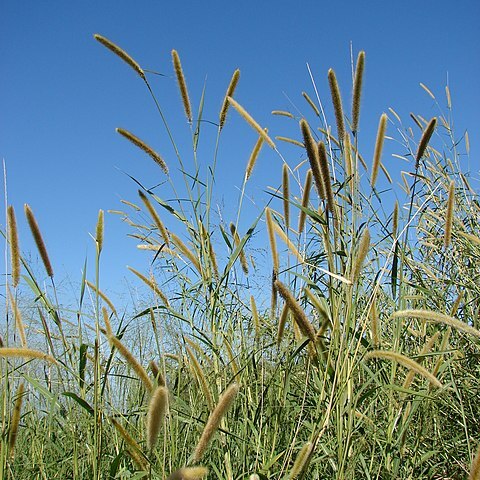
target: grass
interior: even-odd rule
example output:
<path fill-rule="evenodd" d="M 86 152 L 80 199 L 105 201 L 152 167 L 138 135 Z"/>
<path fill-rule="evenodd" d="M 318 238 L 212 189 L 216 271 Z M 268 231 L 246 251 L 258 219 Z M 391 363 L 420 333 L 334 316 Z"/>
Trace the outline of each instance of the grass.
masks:
<path fill-rule="evenodd" d="M 77 310 L 62 309 L 45 243 L 30 206 L 25 211 L 50 283 L 35 272 L 19 251 L 14 210 L 8 209 L 10 229 L 4 233 L 13 258 L 7 321 L 0 348 L 2 428 L 0 448 L 0 478 L 135 478 L 214 478 L 449 479 L 478 478 L 479 312 L 480 209 L 477 195 L 461 165 L 469 144 L 453 135 L 449 92 L 446 112 L 429 121 L 416 114 L 405 125 L 393 109 L 381 116 L 372 165 L 359 151 L 362 78 L 366 56 L 360 52 L 353 86 L 352 119 L 345 114 L 347 104 L 332 69 L 328 74 L 339 136 L 335 136 L 324 122 L 323 104 L 302 92 L 312 119 L 277 110 L 291 125 L 286 136 L 277 136 L 277 144 L 234 97 L 240 73 L 236 70 L 222 100 L 209 168 L 201 168 L 197 154 L 202 142 L 210 144 L 203 117 L 204 93 L 195 112 L 177 51 L 171 52 L 180 92 L 178 116 L 186 115 L 191 135 L 191 155 L 183 156 L 148 79 L 149 73 L 119 47 L 103 37 L 95 37 L 136 72 L 151 95 L 176 156 L 184 183 L 173 182 L 162 156 L 124 128 L 117 131 L 153 159 L 168 182 L 170 193 L 140 186 L 139 201 L 124 201 L 127 212 L 119 212 L 152 265 L 147 272 L 129 269 L 145 288 L 145 296 L 133 314 L 122 314 L 101 289 L 99 265 L 103 247 L 103 210 L 97 218 L 95 279 L 82 278 Z M 247 121 L 258 139 L 242 180 L 237 219 L 223 219 L 214 212 L 214 190 L 222 132 L 236 121 Z M 249 228 L 241 232 L 242 201 L 248 190 L 248 180 L 266 142 L 282 160 L 282 186 L 270 186 L 271 198 L 259 216 L 249 219 Z M 397 140 L 398 155 L 409 163 L 399 185 L 380 190 L 392 178 L 381 155 L 387 129 Z M 268 281 L 258 289 L 248 287 L 257 274 L 250 248 L 252 235 L 258 232 L 270 252 Z M 301 163 L 293 166 L 280 151 L 281 146 L 304 150 Z"/>

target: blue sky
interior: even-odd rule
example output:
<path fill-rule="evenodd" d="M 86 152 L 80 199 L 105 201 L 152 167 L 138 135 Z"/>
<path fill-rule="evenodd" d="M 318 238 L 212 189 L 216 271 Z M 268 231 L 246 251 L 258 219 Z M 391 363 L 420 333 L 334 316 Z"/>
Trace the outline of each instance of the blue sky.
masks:
<path fill-rule="evenodd" d="M 273 109 L 291 109 L 288 98 L 307 111 L 301 97 L 302 90 L 314 94 L 305 64 L 309 62 L 332 125 L 327 69 L 334 68 L 347 107 L 351 88 L 350 43 L 356 56 L 358 50 L 366 50 L 366 71 L 362 104 L 360 141 L 365 158 L 371 158 L 379 115 L 392 106 L 408 125 L 408 113 L 413 111 L 429 118 L 438 113 L 435 104 L 418 85 L 421 81 L 433 91 L 444 108 L 444 88 L 448 79 L 453 100 L 456 135 L 460 137 L 467 127 L 470 135 L 472 168 L 478 179 L 480 79 L 480 3 L 476 1 L 330 1 L 151 1 L 28 1 L 0 0 L 0 156 L 6 161 L 8 200 L 16 209 L 22 252 L 37 257 L 23 215 L 23 203 L 30 203 L 42 230 L 58 280 L 78 283 L 86 254 L 93 267 L 94 247 L 89 234 L 94 232 L 98 209 L 123 209 L 120 198 L 137 202 L 136 185 L 122 172 L 127 172 L 150 187 L 165 180 L 157 165 L 115 133 L 115 127 L 124 127 L 146 140 L 163 155 L 175 173 L 177 164 L 146 88 L 132 70 L 92 39 L 93 33 L 101 33 L 127 50 L 144 67 L 167 75 L 150 79 L 174 131 L 178 133 L 181 148 L 188 149 L 189 133 L 172 73 L 170 52 L 174 47 L 180 54 L 194 107 L 198 104 L 206 77 L 207 89 L 204 118 L 215 121 L 233 70 L 240 67 L 241 78 L 235 98 L 273 135 L 299 136 L 295 123 L 270 116 Z M 232 112 L 222 141 L 218 171 L 218 203 L 223 203 L 226 217 L 234 217 L 244 167 L 257 136 Z M 105 249 L 102 260 L 103 288 L 114 293 L 123 289 L 127 263 L 143 271 L 148 271 L 149 257 L 135 249 L 136 242 L 125 237 L 132 232 L 118 217 L 107 215 Z M 265 186 L 280 183 L 281 165 L 279 158 L 266 150 L 259 160 L 247 194 L 260 205 Z M 285 148 L 287 159 L 293 166 L 302 158 L 298 150 Z M 246 208 L 246 228 L 258 210 L 250 203 Z M 395 158 L 384 158 L 385 165 L 394 167 Z"/>

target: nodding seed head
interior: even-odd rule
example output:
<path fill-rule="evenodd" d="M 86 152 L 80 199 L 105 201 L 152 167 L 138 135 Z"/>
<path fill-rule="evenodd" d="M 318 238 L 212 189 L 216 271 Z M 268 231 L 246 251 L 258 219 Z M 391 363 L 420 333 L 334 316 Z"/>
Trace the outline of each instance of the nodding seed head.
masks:
<path fill-rule="evenodd" d="M 162 169 L 167 176 L 168 174 L 168 168 L 165 162 L 161 156 L 150 147 L 142 140 L 128 131 L 124 129 L 120 128 L 116 128 L 116 131 L 129 141 L 149 155 Z"/>
<path fill-rule="evenodd" d="M 219 399 L 217 406 L 215 408 L 211 413 L 208 419 L 193 455 L 195 462 L 199 461 L 203 455 L 214 434 L 218 428 L 223 417 L 231 406 L 239 390 L 238 384 L 233 383 L 226 389 Z"/>
<path fill-rule="evenodd" d="M 430 120 L 425 129 L 420 140 L 416 156 L 416 166 L 417 168 L 420 160 L 423 156 L 425 152 L 431 137 L 435 129 L 437 121 L 435 117 Z"/>
<path fill-rule="evenodd" d="M 112 42 L 106 38 L 98 34 L 94 34 L 94 38 L 115 54 L 134 69 L 140 77 L 144 80 L 146 80 L 145 74 L 143 70 L 135 60 L 122 49 L 117 45 Z"/>
<path fill-rule="evenodd" d="M 37 223 L 33 213 L 29 205 L 25 204 L 24 208 L 26 217 L 35 242 L 38 250 L 42 259 L 46 272 L 49 277 L 53 277 L 53 270 L 47 251 L 44 241 Z"/>
<path fill-rule="evenodd" d="M 265 130 L 260 127 L 260 126 L 246 110 L 237 102 L 236 102 L 231 96 L 227 97 L 228 101 L 235 109 L 254 130 L 256 130 L 259 135 L 262 136 L 267 143 L 271 148 L 275 149 L 276 147 L 274 143 L 268 135 Z"/>

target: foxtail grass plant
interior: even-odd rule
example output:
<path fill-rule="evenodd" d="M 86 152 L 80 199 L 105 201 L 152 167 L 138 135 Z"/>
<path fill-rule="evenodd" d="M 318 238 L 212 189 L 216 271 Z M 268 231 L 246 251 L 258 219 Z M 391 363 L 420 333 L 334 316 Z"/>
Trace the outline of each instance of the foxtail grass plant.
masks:
<path fill-rule="evenodd" d="M 349 112 L 338 85 L 348 82 L 330 70 L 318 83 L 309 69 L 313 97 L 301 91 L 289 111 L 271 106 L 267 112 L 282 117 L 282 132 L 258 122 L 237 98 L 240 70 L 227 77 L 210 119 L 207 90 L 188 89 L 178 51 L 163 52 L 163 68 L 172 70 L 162 88 L 180 99 L 174 111 L 164 111 L 149 78 L 154 71 L 143 67 L 123 48 L 97 33 L 94 38 L 113 56 L 130 66 L 151 98 L 169 145 L 159 144 L 162 156 L 141 138 L 120 127 L 117 132 L 150 158 L 160 167 L 154 179 L 131 174 L 136 186 L 114 214 L 131 227 L 130 236 L 144 257 L 130 269 L 130 302 L 115 301 L 104 283 L 102 258 L 108 245 L 102 209 L 92 221 L 95 259 L 84 264 L 75 301 L 62 297 L 43 238 L 31 208 L 25 205 L 26 219 L 39 254 L 39 273 L 20 249 L 22 226 L 7 206 L 4 237 L 11 253 L 10 272 L 5 278 L 6 313 L 0 340 L 2 431 L 0 438 L 0 478 L 94 478 L 198 479 L 208 477 L 223 479 L 318 478 L 478 478 L 478 456 L 480 309 L 480 212 L 477 180 L 465 168 L 474 138 L 455 138 L 453 112 L 455 93 L 449 86 L 442 101 L 424 85 L 428 110 L 437 109 L 429 122 L 409 104 L 412 115 L 403 120 L 394 109 L 385 104 L 376 139 L 363 134 L 359 115 L 370 107 L 362 103 L 366 64 L 363 50 L 352 67 L 352 104 Z M 221 174 L 235 163 L 245 166 L 229 191 L 239 192 L 234 204 L 222 211 Z M 252 149 L 243 158 L 223 140 L 239 123 L 244 125 Z M 268 160 L 272 173 L 260 198 L 256 165 Z M 334 105 L 332 118 L 327 118 L 319 93 L 329 88 Z M 387 124 L 392 143 L 383 150 Z M 365 162 L 367 151 L 374 151 L 372 164 Z M 132 169 L 138 173 L 142 167 L 132 161 Z M 183 121 L 181 130 L 171 126 Z"/>

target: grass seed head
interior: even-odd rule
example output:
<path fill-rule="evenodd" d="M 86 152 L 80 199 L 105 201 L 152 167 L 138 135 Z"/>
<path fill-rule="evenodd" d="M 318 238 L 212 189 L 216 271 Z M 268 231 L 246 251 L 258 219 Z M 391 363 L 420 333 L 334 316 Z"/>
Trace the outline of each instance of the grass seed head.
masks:
<path fill-rule="evenodd" d="M 316 116 L 319 117 L 320 117 L 320 113 L 318 108 L 310 97 L 306 92 L 302 92 L 302 95 L 313 110 Z"/>
<path fill-rule="evenodd" d="M 298 454 L 296 458 L 293 466 L 291 470 L 288 478 L 293 480 L 297 478 L 304 472 L 308 465 L 307 465 L 311 455 L 313 448 L 312 442 L 307 442 L 302 448 Z"/>
<path fill-rule="evenodd" d="M 282 110 L 273 110 L 271 113 L 272 115 L 283 116 L 294 119 L 294 115 L 290 112 Z"/>
<path fill-rule="evenodd" d="M 99 253 L 101 252 L 103 247 L 104 233 L 104 212 L 101 208 L 98 213 L 98 216 L 96 228 L 96 233 L 95 238 L 97 246 L 98 252 Z"/>
<path fill-rule="evenodd" d="M 126 267 L 141 280 L 160 298 L 162 302 L 166 307 L 170 307 L 168 299 L 165 294 L 161 291 L 153 277 L 148 278 L 144 275 L 132 267 L 128 266 Z"/>
<path fill-rule="evenodd" d="M 352 151 L 350 135 L 346 131 L 344 139 L 344 147 L 345 169 L 345 173 L 347 177 L 350 177 L 349 183 L 351 192 L 355 184 L 354 179 L 355 172 L 353 159 L 352 156 Z"/>
<path fill-rule="evenodd" d="M 343 142 L 345 133 L 345 128 L 342 103 L 341 96 L 338 84 L 335 73 L 333 69 L 329 69 L 328 74 L 328 78 L 334 110 L 336 120 L 337 128 L 337 137 L 340 142 Z"/>
<path fill-rule="evenodd" d="M 434 116 L 430 121 L 425 128 L 419 143 L 418 148 L 416 155 L 416 167 L 418 167 L 419 161 L 424 155 L 429 142 L 434 132 L 437 120 Z"/>
<path fill-rule="evenodd" d="M 361 98 L 363 79 L 365 64 L 365 51 L 360 51 L 357 58 L 357 62 L 355 72 L 353 88 L 352 103 L 352 130 L 355 135 L 358 130 Z"/>
<path fill-rule="evenodd" d="M 147 154 L 159 165 L 166 175 L 168 175 L 168 168 L 165 162 L 162 157 L 149 146 L 142 140 L 128 131 L 124 129 L 120 128 L 116 128 L 117 132 L 136 146 L 142 150 Z"/>
<path fill-rule="evenodd" d="M 20 258 L 20 254 L 17 225 L 15 216 L 14 207 L 10 205 L 7 210 L 8 222 L 8 237 L 10 246 L 11 264 L 11 271 L 12 285 L 14 288 L 18 285 L 20 278 L 20 264 L 21 266 Z"/>
<path fill-rule="evenodd" d="M 192 374 L 196 377 L 206 401 L 208 407 L 211 411 L 213 408 L 213 400 L 208 384 L 205 374 L 202 368 L 193 351 L 188 347 L 190 346 L 184 345 L 190 360 L 190 365 L 192 370 Z M 184 340 L 188 341 L 187 339 Z"/>
<path fill-rule="evenodd" d="M 113 335 L 113 333 L 111 325 L 110 320 L 107 309 L 104 307 L 103 306 L 102 311 L 105 327 L 105 329 L 107 337 Z"/>
<path fill-rule="evenodd" d="M 178 53 L 176 50 L 172 50 L 171 54 L 175 72 L 181 95 L 185 113 L 188 121 L 190 124 L 192 121 L 192 115 L 191 106 L 189 98 L 188 91 L 185 78 L 183 71 Z"/>
<path fill-rule="evenodd" d="M 269 240 L 271 254 L 272 254 L 273 267 L 274 275 L 278 275 L 279 269 L 279 257 L 276 243 L 275 232 L 271 210 L 268 206 L 265 210 L 266 221 Z"/>
<path fill-rule="evenodd" d="M 170 241 L 167 230 L 164 225 L 154 207 L 151 203 L 148 197 L 140 190 L 137 191 L 142 201 L 146 207 L 156 226 L 163 240 L 167 246 L 170 246 Z"/>
<path fill-rule="evenodd" d="M 373 162 L 372 167 L 371 178 L 370 182 L 373 188 L 375 186 L 379 171 L 381 162 L 381 158 L 382 154 L 388 117 L 384 112 L 380 118 L 377 133 Z"/>
<path fill-rule="evenodd" d="M 277 279 L 274 283 L 275 288 L 284 300 L 288 306 L 293 315 L 293 316 L 303 335 L 309 338 L 314 343 L 316 339 L 316 334 L 315 330 L 313 326 L 309 320 L 305 312 L 295 298 L 289 289 L 283 283 L 278 280 Z"/>
<path fill-rule="evenodd" d="M 284 162 L 282 169 L 282 184 L 283 198 L 284 220 L 286 229 L 288 230 L 290 225 L 290 201 L 289 197 L 290 195 L 289 190 L 290 192 L 289 183 L 289 170 L 288 165 Z"/>
<path fill-rule="evenodd" d="M 320 141 L 318 144 L 318 154 L 321 177 L 322 182 L 327 202 L 327 208 L 334 217 L 336 217 L 335 212 L 335 205 L 332 187 L 329 167 L 327 154 L 326 149 L 324 142 Z"/>
<path fill-rule="evenodd" d="M 363 266 L 364 262 L 369 250 L 370 244 L 370 233 L 367 227 L 362 235 L 360 239 L 359 245 L 353 265 L 352 272 L 352 282 L 355 283 L 359 279 L 361 270 Z"/>
<path fill-rule="evenodd" d="M 14 455 L 14 450 L 17 437 L 21 414 L 21 409 L 23 401 L 24 394 L 25 388 L 22 382 L 17 389 L 16 398 L 13 411 L 9 428 L 9 455 L 12 459 Z"/>
<path fill-rule="evenodd" d="M 231 96 L 227 97 L 228 101 L 235 109 L 254 130 L 261 136 L 262 136 L 269 146 L 274 149 L 276 148 L 274 143 L 268 135 L 265 130 L 260 127 L 260 126 L 246 110 L 237 102 Z"/>
<path fill-rule="evenodd" d="M 48 276 L 51 277 L 54 275 L 53 270 L 44 241 L 37 223 L 33 213 L 29 205 L 25 204 L 24 208 L 26 217 L 32 234 L 46 271 Z"/>
<path fill-rule="evenodd" d="M 398 201 L 396 201 L 394 207 L 394 209 L 392 215 L 392 235 L 394 240 L 398 239 L 397 238 L 398 230 L 399 212 L 399 208 Z"/>
<path fill-rule="evenodd" d="M 153 375 L 156 380 L 158 386 L 163 387 L 167 386 L 166 385 L 165 379 L 162 373 L 159 368 L 158 364 L 153 360 L 152 359 L 149 363 L 149 367 Z"/>
<path fill-rule="evenodd" d="M 326 198 L 324 186 L 320 169 L 320 166 L 318 150 L 316 143 L 312 136 L 310 128 L 307 121 L 303 118 L 300 122 L 300 126 L 308 159 L 309 161 L 317 191 L 321 199 L 325 199 Z"/>
<path fill-rule="evenodd" d="M 219 118 L 219 129 L 221 130 L 226 122 L 226 118 L 227 114 L 230 104 L 227 97 L 233 97 L 235 91 L 240 77 L 240 69 L 236 69 L 233 74 L 229 85 L 220 111 Z"/>
<path fill-rule="evenodd" d="M 305 227 L 306 217 L 306 213 L 303 209 L 308 208 L 311 188 L 312 184 L 312 171 L 313 170 L 309 169 L 306 174 L 305 182 L 304 184 L 302 198 L 302 204 L 301 202 L 302 209 L 300 209 L 298 225 L 298 233 L 301 234 Z"/>
<path fill-rule="evenodd" d="M 21 311 L 18 307 L 18 305 L 15 298 L 12 294 L 9 287 L 7 287 L 8 299 L 13 311 L 16 329 L 20 338 L 20 343 L 23 348 L 27 348 L 27 344 L 24 324 L 22 319 L 22 315 Z"/>
<path fill-rule="evenodd" d="M 136 71 L 139 76 L 144 80 L 146 80 L 145 74 L 143 70 L 135 60 L 122 49 L 118 46 L 106 38 L 98 34 L 94 34 L 94 38 L 103 45 L 115 54 Z"/>
<path fill-rule="evenodd" d="M 453 221 L 453 217 L 455 200 L 455 183 L 452 179 L 449 186 L 449 191 L 447 203 L 447 209 L 446 213 L 444 239 L 444 244 L 445 248 L 448 248 L 451 242 Z"/>
<path fill-rule="evenodd" d="M 254 167 L 258 158 L 260 152 L 265 140 L 263 136 L 259 136 L 259 137 L 250 155 L 247 165 L 245 173 L 245 183 L 249 179 L 252 173 Z M 268 134 L 268 129 L 264 129 L 266 134 L 267 132 Z"/>
<path fill-rule="evenodd" d="M 233 383 L 226 389 L 219 399 L 217 406 L 215 408 L 211 413 L 208 419 L 198 443 L 195 449 L 193 457 L 195 462 L 197 462 L 201 459 L 207 448 L 214 434 L 218 428 L 222 419 L 231 406 L 239 390 L 238 384 Z"/>
<path fill-rule="evenodd" d="M 256 304 L 253 294 L 251 297 L 250 295 L 250 304 L 253 323 L 255 331 L 255 338 L 259 339 L 260 333 L 260 321 Z"/>
<path fill-rule="evenodd" d="M 28 348 L 6 347 L 2 347 L 0 350 L 0 357 L 14 357 L 28 359 L 39 359 L 47 361 L 54 364 L 58 364 L 58 362 L 51 356 L 40 351 Z"/>
<path fill-rule="evenodd" d="M 200 466 L 196 466 L 194 467 L 185 467 L 178 470 L 172 473 L 166 480 L 200 480 L 205 477 L 208 473 L 208 468 Z"/>
<path fill-rule="evenodd" d="M 442 385 L 437 378 L 417 362 L 406 356 L 397 352 L 391 351 L 378 350 L 374 350 L 367 353 L 364 358 L 366 360 L 373 358 L 377 358 L 384 359 L 397 362 L 408 369 L 411 370 L 429 380 L 431 384 L 437 387 L 442 387 Z"/>
<path fill-rule="evenodd" d="M 97 288 L 95 284 L 94 284 L 88 280 L 85 280 L 85 283 L 105 302 L 115 315 L 117 314 L 115 307 L 111 300 L 106 296 L 104 292 Z"/>
<path fill-rule="evenodd" d="M 245 275 L 248 275 L 249 272 L 249 268 L 246 256 L 244 252 L 243 247 L 242 249 L 239 253 L 239 258 L 242 269 Z M 234 239 L 234 242 L 236 246 L 240 245 L 241 241 L 236 228 L 234 224 L 230 222 L 230 230 L 232 235 Z"/>
<path fill-rule="evenodd" d="M 147 448 L 151 451 L 155 445 L 162 425 L 167 408 L 168 400 L 168 389 L 164 386 L 160 386 L 155 389 L 149 404 L 146 423 L 147 439 Z"/>
<path fill-rule="evenodd" d="M 448 325 L 457 330 L 480 338 L 480 331 L 468 324 L 451 316 L 434 311 L 419 309 L 395 311 L 391 316 L 391 318 L 401 318 L 408 317 L 422 319 L 435 323 L 438 323 Z"/>
<path fill-rule="evenodd" d="M 287 303 L 285 303 L 283 307 L 280 315 L 278 327 L 277 332 L 277 345 L 281 345 L 280 344 L 282 340 L 285 328 L 285 327 L 289 314 L 290 311 Z"/>
<path fill-rule="evenodd" d="M 127 347 L 115 336 L 111 335 L 109 339 L 110 344 L 118 350 L 118 351 L 127 362 L 143 383 L 148 391 L 151 392 L 153 389 L 153 385 L 147 373 L 135 357 Z"/>

